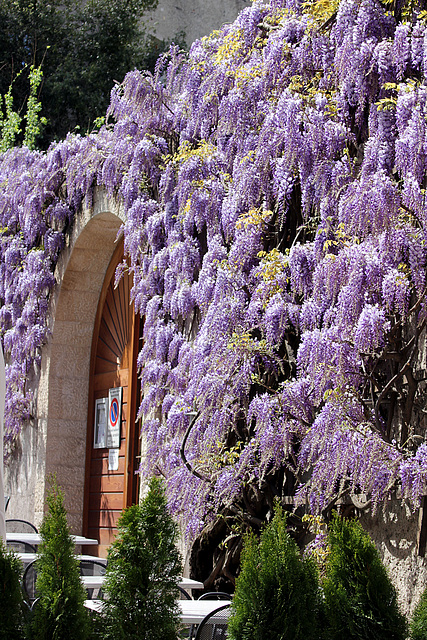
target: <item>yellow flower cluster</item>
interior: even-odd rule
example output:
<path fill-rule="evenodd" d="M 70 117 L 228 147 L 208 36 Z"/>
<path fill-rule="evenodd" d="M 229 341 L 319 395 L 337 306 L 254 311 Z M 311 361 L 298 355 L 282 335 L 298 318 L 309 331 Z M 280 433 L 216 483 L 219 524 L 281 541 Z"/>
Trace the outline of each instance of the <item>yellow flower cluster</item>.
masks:
<path fill-rule="evenodd" d="M 273 214 L 271 210 L 265 210 L 261 208 L 254 208 L 250 210 L 246 213 L 240 215 L 236 223 L 236 229 L 247 229 L 250 224 L 256 227 L 263 225 L 270 220 Z"/>
<path fill-rule="evenodd" d="M 332 17 L 339 7 L 339 0 L 309 0 L 303 3 L 304 12 L 311 17 L 316 26 L 324 24 Z"/>
<path fill-rule="evenodd" d="M 262 251 L 257 254 L 260 259 L 261 257 L 261 269 L 259 272 L 262 278 L 266 282 L 270 282 L 275 280 L 277 276 L 283 274 L 288 265 L 288 256 L 280 252 L 277 248 L 274 248 L 269 252 Z"/>
<path fill-rule="evenodd" d="M 218 65 L 226 61 L 232 61 L 243 52 L 245 44 L 243 31 L 242 29 L 238 29 L 231 32 L 224 37 L 223 42 L 214 56 L 214 62 Z"/>
<path fill-rule="evenodd" d="M 181 165 L 191 158 L 197 157 L 204 160 L 216 154 L 217 150 L 215 145 L 202 139 L 196 148 L 189 141 L 184 141 L 179 147 L 176 153 L 172 155 L 170 154 L 163 157 L 165 164 L 171 163 L 175 166 Z"/>
<path fill-rule="evenodd" d="M 249 332 L 239 332 L 235 331 L 232 335 L 228 345 L 227 345 L 229 349 L 247 354 L 258 354 L 271 355 L 271 351 L 265 339 L 257 340 L 254 339 Z"/>

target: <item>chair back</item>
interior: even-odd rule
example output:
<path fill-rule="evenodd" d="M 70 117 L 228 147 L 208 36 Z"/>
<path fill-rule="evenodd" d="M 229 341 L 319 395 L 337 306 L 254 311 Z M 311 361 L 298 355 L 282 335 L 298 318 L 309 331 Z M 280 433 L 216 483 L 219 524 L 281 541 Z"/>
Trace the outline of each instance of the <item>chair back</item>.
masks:
<path fill-rule="evenodd" d="M 229 593 L 217 591 L 218 592 L 207 592 L 200 595 L 199 600 L 209 599 L 212 600 L 230 600 L 233 598 L 232 597 Z"/>
<path fill-rule="evenodd" d="M 215 611 L 214 611 L 205 616 L 205 617 L 198 626 L 194 640 L 225 640 L 227 637 L 227 631 L 230 603 L 219 606 Z"/>
<path fill-rule="evenodd" d="M 81 576 L 104 576 L 106 572 L 106 566 L 103 562 L 95 560 L 83 559 L 79 561 L 80 573 Z M 98 599 L 102 599 L 102 587 L 97 587 L 95 588 L 86 588 L 88 599 L 93 600 Z"/>
<path fill-rule="evenodd" d="M 31 523 L 27 521 L 19 519 L 6 519 L 6 533 L 38 533 L 37 528 Z"/>
<path fill-rule="evenodd" d="M 37 573 L 35 561 L 31 561 L 27 566 L 24 571 L 22 581 L 24 592 L 26 596 L 28 603 L 31 608 L 37 597 L 36 587 Z"/>
<path fill-rule="evenodd" d="M 29 543 L 16 540 L 10 540 L 6 542 L 7 549 L 11 549 L 17 553 L 36 553 L 36 547 Z"/>
<path fill-rule="evenodd" d="M 193 599 L 189 593 L 179 585 L 178 584 L 179 596 L 178 600 L 187 600 L 185 599 L 191 600 Z"/>

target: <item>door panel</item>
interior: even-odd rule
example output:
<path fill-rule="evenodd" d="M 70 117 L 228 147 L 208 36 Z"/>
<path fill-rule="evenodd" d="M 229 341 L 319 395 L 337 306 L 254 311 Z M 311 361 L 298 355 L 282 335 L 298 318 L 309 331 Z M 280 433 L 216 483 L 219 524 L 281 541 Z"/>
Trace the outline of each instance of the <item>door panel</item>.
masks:
<path fill-rule="evenodd" d="M 87 536 L 98 539 L 100 543 L 98 547 L 89 549 L 89 553 L 105 556 L 109 545 L 114 538 L 118 518 L 122 510 L 137 499 L 137 478 L 134 473 L 136 465 L 135 457 L 139 450 L 139 426 L 135 424 L 137 405 L 137 382 L 136 361 L 139 344 L 139 318 L 135 316 L 130 300 L 131 283 L 129 274 L 125 273 L 115 289 L 114 284 L 114 276 L 116 267 L 123 257 L 123 247 L 116 250 L 107 272 L 99 303 L 93 338 L 89 392 L 89 408 L 84 521 L 84 531 Z M 93 442 L 95 399 L 108 397 L 109 388 L 123 387 L 121 414 L 122 418 L 118 470 L 108 470 L 108 458 L 109 452 L 107 448 L 94 449 Z"/>

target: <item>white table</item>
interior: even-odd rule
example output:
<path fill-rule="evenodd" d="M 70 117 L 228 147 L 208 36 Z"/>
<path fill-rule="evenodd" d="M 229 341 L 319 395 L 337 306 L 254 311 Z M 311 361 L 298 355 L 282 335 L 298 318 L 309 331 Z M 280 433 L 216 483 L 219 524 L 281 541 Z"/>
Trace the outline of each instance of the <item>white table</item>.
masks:
<path fill-rule="evenodd" d="M 97 576 L 81 576 L 83 582 L 86 587 L 91 588 L 89 587 L 97 588 L 102 587 L 105 579 L 105 575 L 101 575 Z M 203 589 L 203 583 L 186 578 L 181 578 L 178 584 L 184 589 L 192 589 L 190 588 L 199 589 Z M 84 558 L 84 556 L 80 557 Z M 88 558 L 90 556 L 86 556 Z"/>
<path fill-rule="evenodd" d="M 180 610 L 180 615 L 181 621 L 185 624 L 200 624 L 204 617 L 230 602 L 221 600 L 211 600 L 207 599 L 205 600 L 179 600 L 178 603 Z M 224 615 L 228 617 L 230 609 L 224 609 Z"/>
<path fill-rule="evenodd" d="M 188 578 L 181 577 L 178 583 L 180 587 L 186 590 L 193 589 L 203 589 L 204 587 L 203 583 L 192 579 Z M 15 556 L 19 557 L 25 569 L 27 565 L 36 560 L 38 554 L 34 553 L 15 552 Z M 80 554 L 75 557 L 80 561 L 94 561 L 107 565 L 107 559 L 95 556 L 89 555 Z"/>
<path fill-rule="evenodd" d="M 104 583 L 105 579 L 105 575 L 86 575 L 88 576 L 83 575 L 81 576 L 80 576 L 82 584 L 86 588 L 98 589 L 102 587 Z"/>
<path fill-rule="evenodd" d="M 178 584 L 182 588 L 186 590 L 191 589 L 201 589 L 205 588 L 203 583 L 189 578 L 181 577 Z"/>
<path fill-rule="evenodd" d="M 13 533 L 9 532 L 11 533 L 6 533 L 6 542 L 12 541 L 32 544 L 33 546 L 37 546 L 41 544 L 42 539 L 41 534 L 37 533 Z M 95 539 L 90 539 L 83 536 L 72 535 L 72 539 L 73 539 L 76 546 L 94 545 L 98 545 L 98 541 Z"/>
<path fill-rule="evenodd" d="M 188 625 L 201 623 L 205 616 L 214 611 L 229 603 L 227 601 L 211 600 L 179 600 L 178 605 L 180 609 L 180 618 L 182 623 Z M 86 608 L 90 609 L 99 613 L 102 613 L 103 604 L 103 600 L 86 600 L 84 604 Z M 229 608 L 223 611 L 223 614 L 228 617 L 230 610 Z"/>
<path fill-rule="evenodd" d="M 98 613 L 102 613 L 103 605 L 103 600 L 89 599 L 90 600 L 85 600 L 84 605 L 87 609 L 94 611 Z"/>
<path fill-rule="evenodd" d="M 15 552 L 15 555 L 20 558 L 21 562 L 23 563 L 24 569 L 29 564 L 34 561 L 37 557 L 37 553 L 27 553 Z M 95 561 L 100 562 L 106 566 L 107 562 L 107 559 L 98 557 L 96 556 L 79 554 L 75 557 L 80 561 L 84 560 L 89 561 Z"/>

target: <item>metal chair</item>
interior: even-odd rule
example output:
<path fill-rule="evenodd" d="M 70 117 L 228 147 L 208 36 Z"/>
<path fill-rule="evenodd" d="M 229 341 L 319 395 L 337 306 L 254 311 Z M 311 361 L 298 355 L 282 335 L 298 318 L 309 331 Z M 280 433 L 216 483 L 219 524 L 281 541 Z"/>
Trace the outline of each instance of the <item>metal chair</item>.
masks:
<path fill-rule="evenodd" d="M 4 495 L 4 499 L 5 511 L 6 511 L 10 500 L 10 496 L 8 495 Z"/>
<path fill-rule="evenodd" d="M 230 604 L 222 605 L 216 610 L 207 615 L 198 626 L 194 640 L 225 640 L 227 637 L 227 629 Z"/>
<path fill-rule="evenodd" d="M 104 576 L 106 572 L 106 566 L 102 561 L 84 559 L 79 561 L 80 571 L 80 576 Z M 89 600 L 102 599 L 102 587 L 97 587 L 95 588 L 86 588 Z"/>
<path fill-rule="evenodd" d="M 27 599 L 28 604 L 31 610 L 34 603 L 38 598 L 36 590 L 37 571 L 36 568 L 35 561 L 29 563 L 25 569 L 23 574 L 22 583 L 23 589 Z"/>
<path fill-rule="evenodd" d="M 41 598 L 37 597 L 31 604 L 25 600 L 23 602 L 22 612 L 24 620 L 24 624 L 29 628 L 32 623 L 33 618 L 35 610 Z"/>
<path fill-rule="evenodd" d="M 19 519 L 6 519 L 5 523 L 6 525 L 6 533 L 38 533 L 38 529 L 31 523 L 27 521 Z"/>
<path fill-rule="evenodd" d="M 203 600 L 207 599 L 214 600 L 226 600 L 231 601 L 231 595 L 225 592 L 206 592 L 201 595 L 197 600 Z M 198 627 L 199 626 L 194 624 L 190 626 L 188 640 L 195 640 L 196 634 Z"/>
<path fill-rule="evenodd" d="M 199 600 L 207 599 L 214 600 L 231 600 L 232 596 L 226 592 L 222 592 L 218 591 L 219 592 L 207 592 L 200 595 Z"/>
<path fill-rule="evenodd" d="M 6 544 L 7 548 L 11 549 L 17 553 L 36 553 L 36 547 L 29 543 L 16 540 L 9 540 Z"/>
<path fill-rule="evenodd" d="M 184 589 L 179 585 L 178 584 L 178 589 L 180 593 L 180 595 L 179 599 L 182 600 L 188 599 L 191 600 L 193 599 L 191 595 Z"/>

